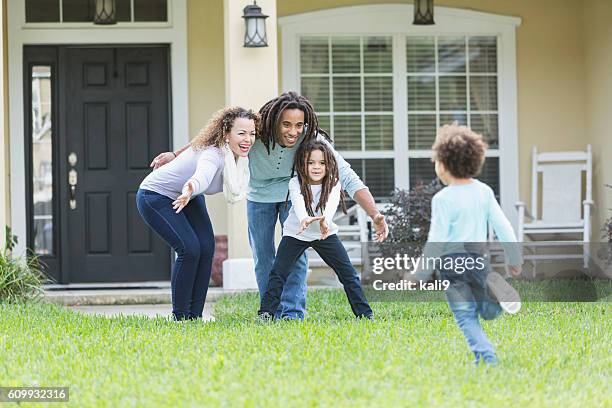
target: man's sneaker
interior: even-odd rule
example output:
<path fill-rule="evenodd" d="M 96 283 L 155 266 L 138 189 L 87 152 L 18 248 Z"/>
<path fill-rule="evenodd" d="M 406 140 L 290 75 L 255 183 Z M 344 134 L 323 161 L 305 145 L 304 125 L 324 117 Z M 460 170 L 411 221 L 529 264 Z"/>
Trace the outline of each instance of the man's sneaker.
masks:
<path fill-rule="evenodd" d="M 272 321 L 274 317 L 271 313 L 267 312 L 259 312 L 258 315 L 259 320 L 262 322 L 267 322 L 265 323 Z"/>
<path fill-rule="evenodd" d="M 359 320 L 363 319 L 371 321 L 375 321 L 375 318 L 373 314 L 369 314 L 365 315 L 361 315 L 357 316 L 358 321 Z"/>
<path fill-rule="evenodd" d="M 486 279 L 487 285 L 499 303 L 502 309 L 508 313 L 513 314 L 517 313 L 521 307 L 521 302 L 519 293 L 499 274 L 495 272 L 490 272 Z"/>

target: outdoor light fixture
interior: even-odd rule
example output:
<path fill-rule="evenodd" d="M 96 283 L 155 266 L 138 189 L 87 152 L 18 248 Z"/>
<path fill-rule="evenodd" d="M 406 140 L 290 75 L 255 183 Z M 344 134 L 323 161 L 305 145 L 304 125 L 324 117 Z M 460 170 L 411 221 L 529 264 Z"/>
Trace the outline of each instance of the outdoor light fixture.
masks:
<path fill-rule="evenodd" d="M 414 0 L 414 16 L 413 25 L 434 25 L 434 9 L 433 0 Z"/>
<path fill-rule="evenodd" d="M 116 18 L 116 13 L 115 0 L 95 0 L 95 5 L 94 24 L 101 25 L 109 25 L 117 23 Z"/>
<path fill-rule="evenodd" d="M 269 17 L 261 13 L 261 9 L 254 0 L 254 5 L 247 5 L 244 9 L 243 17 L 245 20 L 246 30 L 245 32 L 244 47 L 268 47 L 267 41 L 265 23 L 265 19 Z"/>

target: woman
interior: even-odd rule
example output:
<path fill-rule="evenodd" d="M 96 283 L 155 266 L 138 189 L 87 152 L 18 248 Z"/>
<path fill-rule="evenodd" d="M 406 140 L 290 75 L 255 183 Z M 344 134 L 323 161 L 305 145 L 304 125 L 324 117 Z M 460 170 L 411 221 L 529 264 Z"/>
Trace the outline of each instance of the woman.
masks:
<path fill-rule="evenodd" d="M 216 113 L 207 125 L 194 139 L 188 149 L 169 164 L 152 172 L 142 182 L 136 196 L 138 210 L 145 222 L 173 248 L 177 254 L 171 277 L 173 316 L 175 320 L 201 319 L 210 277 L 215 243 L 213 230 L 203 195 L 211 195 L 223 191 L 229 203 L 233 203 L 246 197 L 249 179 L 248 154 L 254 142 L 259 116 L 252 111 L 239 107 L 224 108 Z"/>

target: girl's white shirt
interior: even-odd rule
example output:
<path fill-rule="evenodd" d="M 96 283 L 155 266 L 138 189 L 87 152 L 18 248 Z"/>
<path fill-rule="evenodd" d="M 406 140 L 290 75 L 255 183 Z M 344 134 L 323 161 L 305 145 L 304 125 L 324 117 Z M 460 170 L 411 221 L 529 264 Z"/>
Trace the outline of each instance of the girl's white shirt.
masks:
<path fill-rule="evenodd" d="M 320 226 L 318 221 L 311 223 L 301 234 L 297 234 L 301 228 L 301 221 L 309 216 L 306 210 L 305 199 L 301 193 L 300 184 L 296 175 L 289 182 L 289 195 L 292 206 L 283 227 L 283 236 L 289 236 L 304 241 L 313 241 L 321 238 L 321 233 Z M 314 214 L 317 216 L 323 215 L 327 222 L 330 231 L 329 235 L 338 233 L 338 226 L 333 221 L 333 217 L 337 210 L 340 200 L 341 188 L 341 183 L 337 182 L 330 193 L 324 211 L 319 210 Z M 314 210 L 320 201 L 322 185 L 310 185 L 313 199 L 310 207 Z"/>

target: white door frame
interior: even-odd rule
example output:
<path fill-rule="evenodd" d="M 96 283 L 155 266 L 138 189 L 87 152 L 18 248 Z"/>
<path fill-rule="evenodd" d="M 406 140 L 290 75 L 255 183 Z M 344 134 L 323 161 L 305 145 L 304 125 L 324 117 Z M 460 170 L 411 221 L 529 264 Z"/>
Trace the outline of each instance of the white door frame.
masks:
<path fill-rule="evenodd" d="M 504 16 L 468 10 L 436 6 L 435 17 L 436 24 L 432 26 L 412 26 L 413 8 L 412 4 L 386 4 L 342 7 L 298 14 L 279 18 L 282 40 L 282 91 L 299 90 L 300 82 L 299 64 L 300 52 L 299 38 L 303 35 L 384 35 L 396 38 L 407 35 L 435 36 L 440 35 L 489 35 L 498 37 L 498 93 L 500 186 L 501 206 L 516 229 L 517 223 L 517 216 L 514 205 L 518 200 L 518 135 L 516 47 L 515 30 L 522 23 L 519 17 Z M 405 122 L 406 100 L 394 99 L 394 131 L 398 133 L 398 127 L 408 128 Z M 407 182 L 397 181 L 407 176 L 408 164 L 396 164 L 396 187 L 403 187 Z M 396 157 L 398 151 L 407 151 L 408 145 L 407 140 L 395 144 Z M 395 73 L 394 78 L 401 82 L 395 85 L 405 90 L 405 79 Z M 401 50 L 394 50 L 394 59 L 403 54 Z M 395 66 L 404 61 L 393 61 Z"/>
<path fill-rule="evenodd" d="M 50 45 L 73 44 L 83 45 L 90 44 L 168 44 L 170 48 L 171 85 L 172 135 L 173 144 L 175 149 L 188 143 L 189 137 L 188 82 L 187 29 L 187 0 L 168 0 L 168 22 L 158 23 L 119 23 L 113 26 L 96 26 L 91 23 L 47 23 L 25 24 L 25 2 L 21 0 L 8 0 L 7 9 L 8 33 L 8 71 L 10 138 L 10 180 L 11 222 L 13 233 L 19 237 L 19 244 L 16 249 L 19 254 L 25 252 L 27 240 L 26 197 L 25 158 L 23 67 L 23 45 L 45 44 Z"/>

